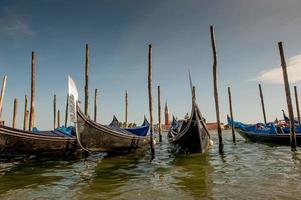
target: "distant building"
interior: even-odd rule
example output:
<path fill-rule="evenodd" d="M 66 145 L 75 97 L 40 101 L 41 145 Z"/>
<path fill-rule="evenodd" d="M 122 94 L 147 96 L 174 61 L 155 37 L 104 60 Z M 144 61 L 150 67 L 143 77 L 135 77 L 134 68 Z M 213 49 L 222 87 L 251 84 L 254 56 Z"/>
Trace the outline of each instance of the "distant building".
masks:
<path fill-rule="evenodd" d="M 208 130 L 217 130 L 217 128 L 218 124 L 215 122 L 211 122 L 213 123 L 206 123 Z M 220 123 L 221 129 L 224 129 L 224 123 Z"/>
<path fill-rule="evenodd" d="M 165 107 L 165 123 L 164 127 L 165 129 L 169 129 L 171 126 L 170 114 L 168 109 L 167 102 L 166 100 Z"/>

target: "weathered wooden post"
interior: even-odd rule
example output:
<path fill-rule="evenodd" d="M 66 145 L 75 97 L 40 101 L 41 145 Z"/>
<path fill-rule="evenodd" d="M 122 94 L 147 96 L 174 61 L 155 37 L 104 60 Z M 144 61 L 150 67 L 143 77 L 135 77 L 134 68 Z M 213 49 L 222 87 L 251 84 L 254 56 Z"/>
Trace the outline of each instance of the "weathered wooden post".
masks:
<path fill-rule="evenodd" d="M 298 87 L 294 86 L 295 99 L 296 103 L 297 114 L 298 120 L 299 126 L 300 124 L 300 115 L 299 104 L 298 97 L 297 88 Z"/>
<path fill-rule="evenodd" d="M 154 159 L 155 155 L 154 145 L 153 140 L 153 113 L 152 96 L 152 46 L 153 45 L 149 44 L 148 53 L 148 91 L 149 103 L 150 121 L 150 141 L 151 155 L 151 159 Z"/>
<path fill-rule="evenodd" d="M 14 100 L 13 118 L 12 127 L 15 128 L 16 128 L 16 120 L 17 110 L 17 106 L 18 102 L 16 97 Z"/>
<path fill-rule="evenodd" d="M 27 115 L 28 108 L 27 110 L 28 102 L 28 97 L 26 94 L 25 96 L 24 111 L 24 117 L 23 126 L 23 130 L 27 130 L 28 126 L 27 125 L 28 121 L 27 123 L 28 119 L 28 113 Z"/>
<path fill-rule="evenodd" d="M 90 65 L 89 57 L 90 53 L 89 52 L 89 48 L 88 44 L 86 44 L 86 48 L 85 63 L 85 89 L 84 87 L 85 91 L 85 115 L 88 115 L 89 99 L 89 91 L 88 87 L 89 81 L 89 63 Z"/>
<path fill-rule="evenodd" d="M 56 113 L 57 115 L 56 108 L 56 96 L 54 93 L 53 106 L 53 112 L 54 110 L 53 115 L 54 113 L 53 118 L 54 116 L 53 121 L 53 127 L 55 130 L 56 126 L 56 121 L 57 123 L 56 118 Z"/>
<path fill-rule="evenodd" d="M 0 120 L 2 117 L 2 109 L 4 96 L 6 87 L 7 76 L 5 75 L 3 79 L 1 91 L 0 100 Z"/>
<path fill-rule="evenodd" d="M 60 110 L 58 110 L 57 113 L 57 128 L 61 127 L 60 126 Z"/>
<path fill-rule="evenodd" d="M 31 69 L 31 96 L 30 109 L 29 126 L 29 131 L 31 131 L 34 126 L 35 128 L 35 88 L 36 72 L 36 68 L 35 64 L 36 60 L 35 56 L 35 52 L 32 52 Z"/>
<path fill-rule="evenodd" d="M 29 124 L 28 117 L 29 119 L 29 110 L 26 110 L 25 119 L 25 129 L 23 130 L 28 130 Z"/>
<path fill-rule="evenodd" d="M 218 91 L 217 74 L 217 57 L 215 41 L 214 29 L 213 26 L 210 26 L 211 41 L 213 57 L 213 78 L 214 92 L 215 104 L 216 112 L 217 124 L 218 132 L 219 146 L 219 150 L 222 154 L 223 150 L 223 144 L 222 135 L 222 131 L 220 123 L 219 105 L 218 95 Z"/>
<path fill-rule="evenodd" d="M 97 103 L 98 89 L 95 88 L 94 103 L 94 121 L 97 122 Z"/>
<path fill-rule="evenodd" d="M 129 127 L 128 126 L 128 92 L 126 89 L 125 94 L 125 128 Z"/>
<path fill-rule="evenodd" d="M 69 101 L 69 95 L 67 94 L 66 106 L 65 115 L 65 127 L 67 127 L 68 119 L 68 115 Z"/>
<path fill-rule="evenodd" d="M 230 114 L 231 120 L 231 127 L 232 133 L 233 143 L 236 143 L 235 130 L 234 125 L 234 121 L 232 107 L 232 102 L 231 91 L 230 87 L 228 87 L 228 91 L 229 103 Z"/>
<path fill-rule="evenodd" d="M 261 84 L 257 85 L 259 86 L 259 88 L 261 103 L 262 109 L 264 121 L 265 125 L 267 123 L 266 116 L 265 108 L 263 94 Z"/>
<path fill-rule="evenodd" d="M 278 46 L 281 60 L 282 72 L 283 72 L 284 84 L 285 88 L 286 96 L 287 103 L 289 116 L 290 120 L 290 138 L 291 148 L 294 152 L 295 151 L 297 146 L 295 130 L 294 117 L 292 103 L 290 90 L 288 78 L 287 69 L 284 53 L 283 49 L 282 42 L 278 42 Z"/>
<path fill-rule="evenodd" d="M 158 126 L 159 138 L 159 142 L 162 142 L 162 138 L 161 127 L 161 111 L 160 96 L 160 86 L 157 86 L 158 92 Z"/>

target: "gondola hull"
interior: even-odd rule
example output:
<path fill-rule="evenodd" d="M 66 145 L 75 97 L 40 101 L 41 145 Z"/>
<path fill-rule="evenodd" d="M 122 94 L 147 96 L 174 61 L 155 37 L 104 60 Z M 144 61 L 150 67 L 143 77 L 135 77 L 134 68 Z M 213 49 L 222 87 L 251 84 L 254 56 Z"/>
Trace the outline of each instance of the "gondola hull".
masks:
<path fill-rule="evenodd" d="M 0 156 L 3 158 L 35 156 L 39 157 L 52 156 L 67 156 L 73 154 L 78 147 L 76 138 L 71 136 L 69 137 L 65 136 L 62 134 L 50 131 L 39 132 L 35 133 L 34 132 L 24 131 L 4 126 L 0 126 Z"/>
<path fill-rule="evenodd" d="M 236 130 L 241 136 L 247 140 L 254 142 L 269 143 L 277 144 L 282 145 L 290 145 L 290 134 L 266 134 L 250 132 L 241 130 L 242 129 L 236 129 Z M 297 144 L 300 145 L 301 145 L 301 134 L 296 134 Z"/>
<path fill-rule="evenodd" d="M 178 122 L 173 125 L 168 134 L 168 138 L 169 142 L 175 145 L 176 151 L 186 153 L 191 153 L 198 152 L 203 153 L 207 151 L 210 145 L 210 135 L 205 122 L 204 118 L 203 118 L 199 109 L 195 101 L 197 101 L 193 97 L 192 108 L 190 118 L 182 122 L 182 125 Z"/>
<path fill-rule="evenodd" d="M 178 151 L 185 152 L 202 152 L 200 153 L 207 151 L 207 150 L 209 146 L 209 138 L 206 136 L 207 134 L 204 129 L 200 130 L 199 129 L 197 123 L 199 122 L 194 122 L 186 132 L 186 133 L 180 136 L 176 137 L 172 137 L 172 135 L 174 131 L 172 129 L 168 134 L 168 138 L 169 142 L 173 144 L 176 148 Z"/>
<path fill-rule="evenodd" d="M 83 149 L 92 152 L 98 152 L 121 153 L 126 153 L 131 152 L 137 149 L 141 149 L 149 144 L 150 138 L 147 136 L 143 137 L 125 133 L 128 131 L 120 132 L 122 130 L 115 130 L 111 127 L 106 126 L 96 123 L 89 119 L 81 112 L 78 107 L 77 116 L 77 121 L 76 125 L 77 129 L 77 137 L 79 142 Z"/>

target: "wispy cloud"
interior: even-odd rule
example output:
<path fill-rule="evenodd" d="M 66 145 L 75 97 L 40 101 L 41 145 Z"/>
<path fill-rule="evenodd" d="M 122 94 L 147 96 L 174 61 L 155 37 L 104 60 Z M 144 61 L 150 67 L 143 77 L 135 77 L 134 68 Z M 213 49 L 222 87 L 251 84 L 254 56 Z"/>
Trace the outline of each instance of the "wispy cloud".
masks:
<path fill-rule="evenodd" d="M 0 33 L 3 34 L 14 37 L 34 36 L 36 34 L 34 30 L 31 28 L 29 23 L 25 16 L 14 15 L 12 14 L 10 15 L 0 16 Z"/>
<path fill-rule="evenodd" d="M 282 69 L 279 65 L 279 67 L 276 67 L 269 70 L 266 70 L 262 72 L 255 78 L 252 80 L 260 81 L 268 83 L 277 84 L 283 84 L 283 80 Z M 288 59 L 287 62 L 287 68 L 289 79 L 289 80 L 291 83 L 295 83 L 301 80 L 301 54 L 296 56 L 295 56 Z"/>

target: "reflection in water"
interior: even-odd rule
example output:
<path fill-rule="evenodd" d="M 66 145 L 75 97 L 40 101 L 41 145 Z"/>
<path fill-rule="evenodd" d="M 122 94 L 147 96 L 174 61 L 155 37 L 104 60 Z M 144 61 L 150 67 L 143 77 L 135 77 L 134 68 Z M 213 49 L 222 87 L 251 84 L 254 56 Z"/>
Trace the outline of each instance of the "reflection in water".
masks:
<path fill-rule="evenodd" d="M 213 170 L 212 166 L 210 164 L 210 159 L 208 154 L 191 154 L 193 155 L 177 156 L 174 160 L 174 165 L 181 171 L 181 175 L 176 178 L 180 181 L 174 186 L 180 188 L 189 193 L 196 199 L 205 198 L 209 198 L 212 196 L 212 192 L 213 182 L 211 178 Z"/>
<path fill-rule="evenodd" d="M 296 152 L 291 152 L 289 147 L 281 146 L 274 146 L 247 142 L 238 136 L 236 146 L 232 142 L 232 137 L 231 133 L 224 132 L 224 154 L 220 155 L 218 151 L 218 145 L 217 134 L 212 134 L 216 145 L 205 154 L 177 155 L 172 153 L 170 146 L 165 138 L 163 142 L 156 145 L 156 158 L 150 163 L 150 152 L 103 158 L 106 154 L 93 154 L 84 159 L 76 160 L 41 160 L 11 163 L 0 163 L 0 198 L 8 199 L 186 199 L 265 199 L 269 198 L 276 199 L 301 199 L 301 182 L 300 178 L 301 166 L 300 160 L 301 156 L 300 149 Z"/>

